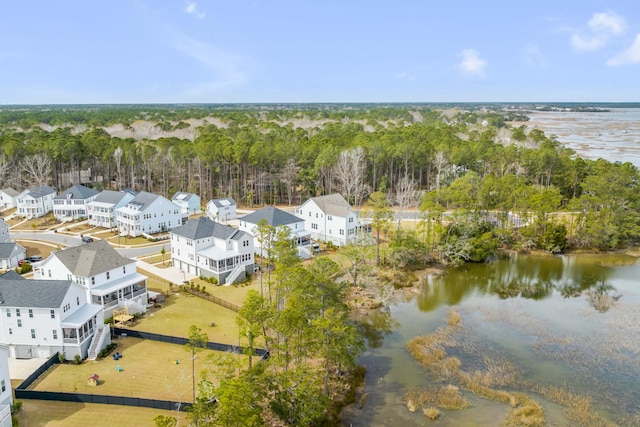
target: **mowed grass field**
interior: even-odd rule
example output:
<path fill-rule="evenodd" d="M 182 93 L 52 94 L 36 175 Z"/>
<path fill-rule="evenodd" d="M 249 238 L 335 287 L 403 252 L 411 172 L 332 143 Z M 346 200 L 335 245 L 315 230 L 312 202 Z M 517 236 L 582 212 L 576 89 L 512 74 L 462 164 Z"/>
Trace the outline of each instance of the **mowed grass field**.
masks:
<path fill-rule="evenodd" d="M 150 408 L 142 408 L 112 405 L 75 403 L 31 400 L 23 400 L 23 406 L 17 418 L 19 427 L 38 427 L 42 426 L 53 427 L 101 427 L 130 426 L 151 427 L 155 426 L 154 418 L 158 415 L 170 416 L 178 419 L 178 414 L 174 411 L 169 411 Z M 180 413 L 181 425 L 186 425 L 187 413 Z"/>
<path fill-rule="evenodd" d="M 113 340 L 119 345 L 116 350 L 124 356 L 116 361 L 111 356 L 95 361 L 84 361 L 81 365 L 69 364 L 56 364 L 29 388 L 33 390 L 125 396 L 188 402 L 192 402 L 192 374 L 191 353 L 179 345 L 128 337 Z M 202 350 L 195 355 L 195 370 L 196 386 L 200 378 L 200 372 L 210 366 L 209 356 L 221 354 L 210 350 Z M 100 384 L 96 386 L 89 385 L 87 379 L 94 374 L 99 375 Z M 238 355 L 236 357 L 248 364 L 248 356 Z M 116 371 L 117 366 L 121 367 L 123 371 Z M 113 425 L 134 425 L 130 423 Z"/>

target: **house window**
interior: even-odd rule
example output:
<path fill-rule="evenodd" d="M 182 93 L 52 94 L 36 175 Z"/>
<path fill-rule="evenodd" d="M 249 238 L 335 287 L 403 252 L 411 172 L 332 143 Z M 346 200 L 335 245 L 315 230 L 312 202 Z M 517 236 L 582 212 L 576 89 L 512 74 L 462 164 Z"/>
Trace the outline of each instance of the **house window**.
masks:
<path fill-rule="evenodd" d="M 92 277 L 92 285 L 95 285 L 95 277 L 96 276 Z"/>
<path fill-rule="evenodd" d="M 52 277 L 51 270 L 48 270 L 48 277 L 51 278 Z"/>
<path fill-rule="evenodd" d="M 353 221 L 353 217 L 350 217 L 348 221 L 350 223 L 354 222 Z"/>
<path fill-rule="evenodd" d="M 11 317 L 11 310 L 10 308 L 6 308 L 6 317 Z"/>
<path fill-rule="evenodd" d="M 19 317 L 21 316 L 20 309 L 17 308 L 16 311 L 16 316 Z"/>
<path fill-rule="evenodd" d="M 56 329 L 52 330 L 52 335 L 54 340 L 57 340 L 58 337 L 58 333 Z"/>
<path fill-rule="evenodd" d="M 126 266 L 123 266 L 123 273 L 126 274 Z"/>
<path fill-rule="evenodd" d="M 309 211 L 309 217 L 313 216 L 312 215 L 311 211 Z"/>
<path fill-rule="evenodd" d="M 6 384 L 4 379 L 3 378 L 0 382 L 0 386 L 1 392 L 5 392 L 6 390 Z"/>
<path fill-rule="evenodd" d="M 318 218 L 318 213 L 316 213 L 316 218 Z"/>
<path fill-rule="evenodd" d="M 55 310 L 51 309 L 50 312 L 50 314 L 52 319 L 55 318 Z"/>
<path fill-rule="evenodd" d="M 12 328 L 9 328 L 9 335 L 12 335 Z"/>
<path fill-rule="evenodd" d="M 78 305 L 80 305 L 80 301 L 79 297 L 76 297 L 77 306 Z"/>
<path fill-rule="evenodd" d="M 332 220 L 332 216 L 330 215 L 328 215 L 327 218 L 330 222 Z"/>
<path fill-rule="evenodd" d="M 22 327 L 22 323 L 21 319 L 18 319 L 17 321 L 17 325 L 18 327 Z"/>
<path fill-rule="evenodd" d="M 318 228 L 318 224 L 316 223 L 312 223 L 311 226 L 312 229 L 317 230 Z"/>
<path fill-rule="evenodd" d="M 29 309 L 28 312 L 30 318 L 33 318 L 33 310 L 31 309 Z"/>
<path fill-rule="evenodd" d="M 31 329 L 31 335 L 32 339 L 35 339 L 36 338 L 36 334 L 35 329 Z"/>
<path fill-rule="evenodd" d="M 106 272 L 106 279 L 109 280 L 110 278 L 110 272 Z"/>
<path fill-rule="evenodd" d="M 340 229 L 339 232 L 340 235 L 344 235 L 344 229 Z"/>

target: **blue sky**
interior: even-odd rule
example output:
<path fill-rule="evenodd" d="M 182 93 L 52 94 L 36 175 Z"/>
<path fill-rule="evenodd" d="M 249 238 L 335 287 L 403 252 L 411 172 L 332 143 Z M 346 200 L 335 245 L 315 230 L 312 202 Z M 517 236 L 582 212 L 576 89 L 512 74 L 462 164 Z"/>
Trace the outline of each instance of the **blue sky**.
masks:
<path fill-rule="evenodd" d="M 486 1 L 369 0 L 154 0 L 68 1 L 28 0 L 0 2 L 0 104 L 259 102 L 490 102 L 517 101 L 640 102 L 640 2 L 632 0 L 591 1 L 587 0 Z"/>

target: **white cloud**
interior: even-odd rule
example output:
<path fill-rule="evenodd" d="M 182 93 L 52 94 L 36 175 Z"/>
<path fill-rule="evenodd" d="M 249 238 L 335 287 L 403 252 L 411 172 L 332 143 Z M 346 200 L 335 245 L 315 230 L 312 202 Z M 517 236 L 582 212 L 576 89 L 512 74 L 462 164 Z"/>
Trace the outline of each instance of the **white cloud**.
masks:
<path fill-rule="evenodd" d="M 603 12 L 601 13 L 594 13 L 588 23 L 589 30 L 588 34 L 574 33 L 571 37 L 570 42 L 572 47 L 579 51 L 594 51 L 601 48 L 607 44 L 612 37 L 620 35 L 626 31 L 627 25 L 625 18 L 612 12 Z"/>
<path fill-rule="evenodd" d="M 460 62 L 457 66 L 463 73 L 468 75 L 483 76 L 487 63 L 484 59 L 481 58 L 480 54 L 477 50 L 471 49 L 465 49 L 458 55 L 463 57 Z"/>
<path fill-rule="evenodd" d="M 190 2 L 184 10 L 189 14 L 195 16 L 199 19 L 204 19 L 206 15 L 206 13 L 198 10 L 197 3 L 193 2 Z"/>
<path fill-rule="evenodd" d="M 196 61 L 196 62 L 207 68 L 211 75 L 205 82 L 196 83 L 197 91 L 213 93 L 229 87 L 244 83 L 248 80 L 245 73 L 239 70 L 241 63 L 245 62 L 241 57 L 225 50 L 210 44 L 205 43 L 180 33 L 175 33 L 174 41 L 169 45 L 173 48 Z"/>
<path fill-rule="evenodd" d="M 623 34 L 627 27 L 625 18 L 614 13 L 608 13 L 595 13 L 589 21 L 588 24 L 592 32 L 597 33 L 609 33 L 615 35 Z"/>
<path fill-rule="evenodd" d="M 394 75 L 394 78 L 398 80 L 402 80 L 411 81 L 415 80 L 415 77 L 411 74 L 405 71 L 401 71 L 403 72 L 399 72 Z"/>
<path fill-rule="evenodd" d="M 531 66 L 538 66 L 542 67 L 546 66 L 546 62 L 544 57 L 539 47 L 535 45 L 530 44 L 525 47 L 524 52 L 524 59 L 527 64 Z"/>
<path fill-rule="evenodd" d="M 636 35 L 635 40 L 631 46 L 627 50 L 616 56 L 612 58 L 607 61 L 607 65 L 612 66 L 616 66 L 627 65 L 631 64 L 640 63 L 640 33 Z"/>

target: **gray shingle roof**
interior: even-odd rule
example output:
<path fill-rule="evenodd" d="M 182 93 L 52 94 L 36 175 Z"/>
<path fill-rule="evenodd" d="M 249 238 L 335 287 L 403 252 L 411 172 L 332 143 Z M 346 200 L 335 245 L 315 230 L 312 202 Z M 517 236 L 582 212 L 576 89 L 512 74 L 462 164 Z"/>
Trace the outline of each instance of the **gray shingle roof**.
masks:
<path fill-rule="evenodd" d="M 68 198 L 81 200 L 85 200 L 98 194 L 99 192 L 91 188 L 80 185 L 74 185 L 62 193 L 54 197 L 54 199 L 66 199 Z"/>
<path fill-rule="evenodd" d="M 249 222 L 256 225 L 260 220 L 265 219 L 269 225 L 276 227 L 280 225 L 288 225 L 302 221 L 302 220 L 294 215 L 281 210 L 272 206 L 268 206 L 244 216 L 240 219 L 243 221 Z"/>
<path fill-rule="evenodd" d="M 9 187 L 1 190 L 0 191 L 1 191 L 8 195 L 12 197 L 19 195 L 19 192 L 15 190 L 12 188 Z"/>
<path fill-rule="evenodd" d="M 127 205 L 135 205 L 139 206 L 139 211 L 142 211 L 148 207 L 152 203 L 161 196 L 148 192 L 142 191 L 135 196 Z"/>
<path fill-rule="evenodd" d="M 172 198 L 172 201 L 177 201 L 175 200 L 182 201 L 189 201 L 192 197 L 194 198 L 197 196 L 193 193 L 181 192 L 176 192 Z"/>
<path fill-rule="evenodd" d="M 10 258 L 13 252 L 16 247 L 17 246 L 22 247 L 16 243 L 10 242 L 2 242 L 4 243 L 0 243 L 0 260 L 2 259 L 6 259 Z"/>
<path fill-rule="evenodd" d="M 51 194 L 55 194 L 55 190 L 47 185 L 41 185 L 27 190 L 27 194 L 28 194 L 35 199 Z"/>
<path fill-rule="evenodd" d="M 352 211 L 351 207 L 341 194 L 337 193 L 321 196 L 311 198 L 325 214 L 334 215 L 341 217 L 346 217 Z"/>
<path fill-rule="evenodd" d="M 71 281 L 67 280 L 28 280 L 9 277 L 5 274 L 0 277 L 0 306 L 11 307 L 55 308 L 60 307 L 71 285 Z"/>
<path fill-rule="evenodd" d="M 238 230 L 211 220 L 206 217 L 201 217 L 196 219 L 191 219 L 184 225 L 176 228 L 171 231 L 171 233 L 193 240 L 196 240 L 208 237 L 214 237 L 225 240 L 238 232 Z"/>
<path fill-rule="evenodd" d="M 105 240 L 98 240 L 52 253 L 52 256 L 56 256 L 71 272 L 72 274 L 83 277 L 89 277 L 97 275 L 134 262 L 133 260 L 123 257 Z"/>
<path fill-rule="evenodd" d="M 216 199 L 211 200 L 211 201 L 215 206 L 219 208 L 223 208 L 229 205 L 236 205 L 236 202 L 230 197 L 226 198 Z M 226 201 L 228 204 L 224 202 L 222 201 Z"/>
<path fill-rule="evenodd" d="M 107 203 L 116 205 L 129 193 L 122 191 L 104 190 L 92 201 L 96 202 Z"/>

